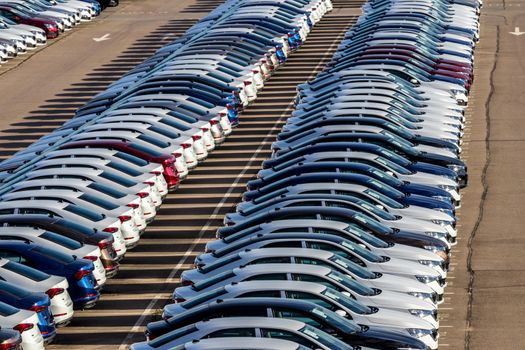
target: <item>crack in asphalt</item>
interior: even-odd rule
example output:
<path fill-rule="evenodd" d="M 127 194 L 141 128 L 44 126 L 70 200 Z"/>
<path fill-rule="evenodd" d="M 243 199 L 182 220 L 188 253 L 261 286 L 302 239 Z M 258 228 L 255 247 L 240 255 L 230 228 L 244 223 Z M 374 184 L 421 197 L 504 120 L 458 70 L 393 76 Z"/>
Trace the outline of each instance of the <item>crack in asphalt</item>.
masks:
<path fill-rule="evenodd" d="M 491 126 L 491 110 L 490 106 L 495 91 L 494 80 L 494 74 L 497 67 L 498 60 L 498 56 L 500 49 L 500 26 L 496 25 L 496 49 L 494 53 L 494 63 L 491 69 L 489 77 L 490 90 L 485 105 L 485 124 L 486 128 L 485 139 L 485 149 L 486 153 L 485 162 L 481 176 L 481 180 L 483 188 L 479 206 L 479 212 L 474 226 L 469 236 L 467 246 L 468 250 L 467 261 L 467 271 L 469 275 L 469 280 L 467 292 L 468 298 L 465 337 L 465 344 L 464 349 L 469 350 L 470 346 L 472 317 L 472 310 L 474 297 L 473 292 L 473 288 L 475 281 L 475 272 L 472 266 L 472 257 L 474 252 L 473 245 L 478 230 L 484 217 L 485 201 L 488 193 L 489 187 L 487 180 L 487 172 L 491 162 L 491 150 L 490 146 Z"/>

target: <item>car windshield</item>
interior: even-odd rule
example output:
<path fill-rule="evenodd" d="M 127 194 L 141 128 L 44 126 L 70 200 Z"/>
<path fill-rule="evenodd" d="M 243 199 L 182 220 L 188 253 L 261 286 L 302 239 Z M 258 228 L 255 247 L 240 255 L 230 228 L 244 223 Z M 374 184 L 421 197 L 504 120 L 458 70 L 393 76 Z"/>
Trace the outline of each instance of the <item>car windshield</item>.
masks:
<path fill-rule="evenodd" d="M 363 224 L 369 229 L 375 232 L 382 233 L 390 233 L 391 230 L 386 227 L 374 219 L 368 216 L 364 215 L 360 213 L 356 213 L 352 215 L 354 219 Z"/>
<path fill-rule="evenodd" d="M 180 304 L 181 307 L 187 310 L 192 308 L 198 305 L 208 301 L 216 298 L 227 293 L 227 292 L 224 287 L 219 287 L 221 288 L 214 289 L 210 291 L 202 293 L 192 298 L 191 299 Z"/>
<path fill-rule="evenodd" d="M 412 163 L 409 160 L 387 149 L 381 147 L 379 151 L 382 155 L 384 157 L 394 162 L 403 166 L 408 166 Z"/>
<path fill-rule="evenodd" d="M 237 254 L 233 254 L 235 255 L 230 255 L 223 258 L 219 259 L 212 263 L 204 266 L 199 270 L 203 273 L 206 273 L 210 271 L 214 270 L 218 268 L 229 264 L 235 261 L 240 260 L 241 260 L 241 257 Z"/>
<path fill-rule="evenodd" d="M 360 207 L 373 214 L 383 219 L 388 220 L 396 220 L 397 218 L 393 215 L 384 210 L 382 210 L 375 206 L 365 201 L 361 200 L 357 200 L 356 202 Z"/>
<path fill-rule="evenodd" d="M 397 209 L 401 209 L 405 207 L 400 203 L 394 200 L 389 197 L 384 195 L 381 193 L 371 189 L 367 189 L 362 192 L 364 193 L 384 204 L 388 206 Z"/>
<path fill-rule="evenodd" d="M 382 262 L 383 258 L 362 247 L 357 244 L 354 243 L 347 240 L 341 241 L 341 245 L 350 250 L 369 261 L 374 262 Z"/>
<path fill-rule="evenodd" d="M 312 339 L 314 339 L 328 348 L 328 349 L 335 350 L 348 350 L 352 348 L 340 340 L 318 329 L 308 325 L 306 325 L 298 331 Z"/>
<path fill-rule="evenodd" d="M 355 225 L 350 225 L 344 230 L 350 233 L 354 236 L 358 237 L 363 241 L 375 247 L 381 247 L 385 248 L 389 246 L 387 243 L 364 231 L 360 228 Z"/>
<path fill-rule="evenodd" d="M 391 185 L 392 186 L 402 186 L 403 182 L 395 177 L 381 170 L 375 169 L 377 168 L 369 167 L 370 170 L 374 176 Z"/>
<path fill-rule="evenodd" d="M 196 291 L 200 291 L 205 289 L 218 283 L 219 282 L 224 281 L 236 276 L 234 272 L 230 270 L 231 271 L 226 271 L 201 281 L 197 282 L 193 284 L 192 289 Z"/>
<path fill-rule="evenodd" d="M 350 272 L 362 278 L 367 279 L 373 279 L 377 276 L 372 272 L 360 266 L 353 262 L 338 255 L 334 254 L 328 260 L 334 263 L 343 268 L 346 272 Z"/>
<path fill-rule="evenodd" d="M 404 193 L 401 192 L 388 185 L 381 182 L 375 179 L 370 179 L 366 180 L 368 184 L 373 186 L 376 189 L 380 189 L 382 193 L 387 194 L 389 197 L 394 198 L 403 198 L 405 197 Z"/>
<path fill-rule="evenodd" d="M 404 175 L 409 175 L 413 173 L 401 166 L 383 157 L 379 156 L 375 158 L 375 161 L 381 164 L 385 167 L 397 173 Z"/>
<path fill-rule="evenodd" d="M 338 303 L 342 305 L 346 308 L 356 313 L 361 314 L 368 314 L 373 311 L 368 307 L 350 298 L 334 289 L 328 287 L 320 294 L 322 294 Z"/>
<path fill-rule="evenodd" d="M 336 271 L 332 271 L 326 276 L 329 278 L 339 283 L 345 287 L 360 295 L 367 296 L 374 295 L 375 291 L 371 288 L 370 288 L 365 285 L 358 282 L 347 275 L 340 273 Z"/>
<path fill-rule="evenodd" d="M 0 267 L 0 269 L 5 269 L 13 272 L 19 275 L 23 276 L 36 282 L 40 282 L 50 278 L 50 275 L 30 267 L 26 266 L 22 264 L 10 261 L 4 265 Z"/>

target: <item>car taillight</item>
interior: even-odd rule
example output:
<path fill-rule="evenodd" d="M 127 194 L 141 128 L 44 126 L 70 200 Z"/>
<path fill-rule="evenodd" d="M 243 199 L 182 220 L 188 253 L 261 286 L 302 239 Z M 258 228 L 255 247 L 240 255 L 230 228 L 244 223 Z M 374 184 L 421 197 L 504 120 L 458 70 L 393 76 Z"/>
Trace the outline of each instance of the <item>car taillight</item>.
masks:
<path fill-rule="evenodd" d="M 38 305 L 34 305 L 30 307 L 29 310 L 36 312 L 37 312 L 37 313 L 42 311 L 46 309 L 46 306 Z"/>
<path fill-rule="evenodd" d="M 200 140 L 201 138 L 201 136 L 199 135 L 193 135 L 192 138 L 194 141 Z"/>
<path fill-rule="evenodd" d="M 131 203 L 129 204 L 128 204 L 125 206 L 135 209 L 139 208 L 139 204 Z"/>
<path fill-rule="evenodd" d="M 108 248 L 110 245 L 111 247 L 111 242 L 104 240 L 101 241 L 97 243 L 99 244 L 97 244 L 99 248 L 100 249 L 102 250 Z"/>
<path fill-rule="evenodd" d="M 96 256 L 86 256 L 83 258 L 91 261 L 97 261 L 98 259 L 98 257 Z"/>
<path fill-rule="evenodd" d="M 210 120 L 209 122 L 211 126 L 212 126 L 218 123 L 218 122 L 214 120 Z M 223 113 L 219 113 L 219 115 L 221 114 L 225 114 Z"/>
<path fill-rule="evenodd" d="M 184 286 L 189 286 L 193 285 L 193 282 L 189 280 L 182 280 L 181 284 Z"/>
<path fill-rule="evenodd" d="M 75 273 L 73 276 L 75 280 L 79 281 L 85 276 L 90 274 L 92 272 L 89 270 L 80 270 L 76 272 Z"/>
<path fill-rule="evenodd" d="M 122 216 L 118 216 L 118 217 L 121 222 L 122 223 L 123 223 L 132 219 L 132 217 L 128 215 L 120 215 Z"/>
<path fill-rule="evenodd" d="M 116 227 L 108 227 L 104 229 L 103 228 L 103 232 L 110 233 L 114 233 L 118 231 L 119 229 Z"/>
<path fill-rule="evenodd" d="M 149 195 L 149 193 L 145 192 L 137 192 L 139 193 L 135 194 L 141 198 L 147 198 Z"/>
<path fill-rule="evenodd" d="M 184 298 L 176 297 L 178 298 L 174 298 L 174 302 L 177 303 L 182 303 L 186 301 L 186 299 Z"/>
<path fill-rule="evenodd" d="M 185 143 L 181 144 L 181 147 L 185 149 L 187 149 L 191 147 L 192 145 L 188 143 Z M 193 139 L 193 136 L 192 137 Z"/>
<path fill-rule="evenodd" d="M 252 83 L 251 81 L 245 81 L 243 82 L 245 87 L 246 86 L 253 84 Z"/>
<path fill-rule="evenodd" d="M 161 175 L 161 172 L 157 171 L 153 171 L 149 173 L 154 175 L 158 176 Z"/>
<path fill-rule="evenodd" d="M 206 132 L 210 130 L 207 128 L 201 127 L 203 128 L 199 128 L 204 132 Z"/>
<path fill-rule="evenodd" d="M 4 341 L 6 342 L 0 343 L 0 350 L 16 350 L 21 349 L 17 343 L 16 338 L 13 338 L 9 339 Z"/>
<path fill-rule="evenodd" d="M 155 183 L 150 181 L 145 181 L 142 183 L 150 186 L 156 185 L 155 184 Z"/>
<path fill-rule="evenodd" d="M 231 104 L 226 104 L 226 108 L 229 110 L 234 110 L 235 109 L 234 106 L 230 105 Z"/>
<path fill-rule="evenodd" d="M 22 323 L 13 327 L 13 329 L 14 329 L 21 333 L 21 334 L 26 331 L 30 330 L 34 328 L 34 324 L 28 323 Z"/>
<path fill-rule="evenodd" d="M 57 295 L 64 293 L 65 289 L 61 288 L 52 288 L 48 290 L 47 289 L 46 293 L 49 297 L 51 299 Z"/>

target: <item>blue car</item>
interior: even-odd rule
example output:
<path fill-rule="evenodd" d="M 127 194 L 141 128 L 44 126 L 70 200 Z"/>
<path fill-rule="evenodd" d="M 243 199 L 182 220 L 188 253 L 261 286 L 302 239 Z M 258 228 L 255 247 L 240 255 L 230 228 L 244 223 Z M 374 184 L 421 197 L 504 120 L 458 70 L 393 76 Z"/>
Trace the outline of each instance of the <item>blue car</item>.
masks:
<path fill-rule="evenodd" d="M 49 343 L 55 337 L 56 333 L 55 325 L 53 317 L 50 311 L 50 299 L 45 293 L 37 292 L 33 292 L 16 286 L 3 280 L 0 280 L 0 301 L 17 308 L 33 311 L 38 315 L 38 327 L 46 343 Z"/>
<path fill-rule="evenodd" d="M 73 257 L 56 250 L 51 249 L 34 244 L 17 241 L 0 241 L 0 257 L 29 266 L 46 273 L 66 277 L 68 281 L 69 285 L 68 291 L 73 301 L 75 309 L 92 308 L 99 298 L 100 294 L 97 288 L 97 283 L 92 273 L 94 266 L 92 261 Z"/>

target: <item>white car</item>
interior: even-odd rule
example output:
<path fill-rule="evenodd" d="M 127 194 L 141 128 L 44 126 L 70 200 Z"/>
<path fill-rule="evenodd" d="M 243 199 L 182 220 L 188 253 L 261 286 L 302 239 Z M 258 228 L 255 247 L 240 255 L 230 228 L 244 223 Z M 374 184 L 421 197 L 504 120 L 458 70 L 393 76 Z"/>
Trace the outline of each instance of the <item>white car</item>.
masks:
<path fill-rule="evenodd" d="M 22 345 L 23 350 L 44 350 L 44 340 L 38 326 L 38 317 L 36 313 L 32 311 L 22 310 L 11 306 L 0 301 L 0 313 L 3 317 L 0 317 L 0 327 L 9 329 L 13 329 L 21 333 Z"/>
<path fill-rule="evenodd" d="M 74 315 L 73 304 L 67 289 L 69 285 L 65 277 L 50 275 L 25 265 L 21 264 L 5 259 L 0 259 L 0 278 L 8 282 L 29 290 L 37 292 L 44 292 L 50 297 L 50 309 L 57 327 L 64 326 L 70 322 Z"/>

